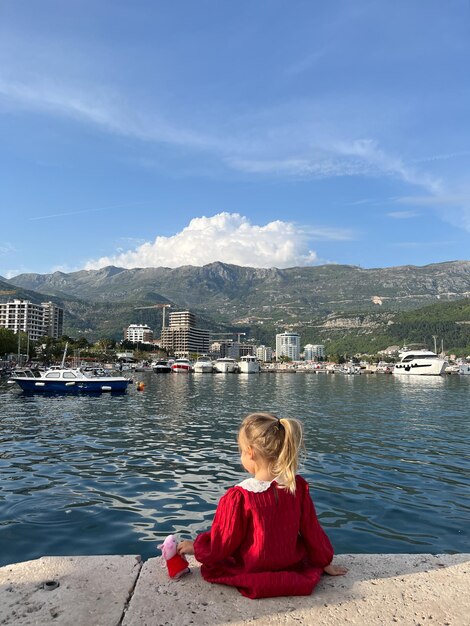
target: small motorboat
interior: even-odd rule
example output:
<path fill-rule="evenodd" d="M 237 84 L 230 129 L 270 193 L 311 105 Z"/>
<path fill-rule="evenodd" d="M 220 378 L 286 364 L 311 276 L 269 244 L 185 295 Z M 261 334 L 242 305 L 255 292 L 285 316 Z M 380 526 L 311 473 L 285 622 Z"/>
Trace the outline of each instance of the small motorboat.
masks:
<path fill-rule="evenodd" d="M 155 373 L 167 373 L 171 372 L 171 362 L 168 360 L 164 359 L 160 359 L 152 363 L 152 368 Z"/>
<path fill-rule="evenodd" d="M 131 381 L 127 378 L 120 376 L 108 376 L 105 372 L 101 372 L 97 369 L 91 372 L 85 372 L 80 369 L 57 368 L 56 367 L 48 369 L 44 372 L 37 370 L 28 369 L 16 370 L 10 378 L 8 382 L 17 384 L 23 391 L 34 392 L 75 393 L 79 392 L 90 393 L 113 392 L 124 392 Z"/>

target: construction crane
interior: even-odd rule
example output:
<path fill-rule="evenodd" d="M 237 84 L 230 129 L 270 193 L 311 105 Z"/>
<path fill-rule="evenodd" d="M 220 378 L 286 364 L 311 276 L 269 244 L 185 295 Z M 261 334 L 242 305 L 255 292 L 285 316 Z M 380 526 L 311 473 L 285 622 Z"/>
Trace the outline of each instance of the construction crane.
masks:
<path fill-rule="evenodd" d="M 165 321 L 166 317 L 165 314 L 166 308 L 171 308 L 171 304 L 166 304 L 158 303 L 160 304 L 148 305 L 150 306 L 133 307 L 137 310 L 148 309 L 156 309 L 161 308 L 163 309 L 162 316 L 162 331 L 165 327 Z"/>

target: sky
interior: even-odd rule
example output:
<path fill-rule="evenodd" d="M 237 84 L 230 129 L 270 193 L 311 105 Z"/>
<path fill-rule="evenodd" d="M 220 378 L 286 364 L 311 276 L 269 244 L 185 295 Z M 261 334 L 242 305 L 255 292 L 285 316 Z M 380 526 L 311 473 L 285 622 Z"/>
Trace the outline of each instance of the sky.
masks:
<path fill-rule="evenodd" d="M 40 0 L 0 0 L 0 276 L 8 278 L 27 272 L 76 271 L 114 265 L 122 267 L 201 265 L 216 261 L 256 267 L 285 267 L 338 263 L 368 268 L 426 264 L 470 258 L 470 3 L 466 0 L 334 0 L 330 2 L 271 0 Z"/>

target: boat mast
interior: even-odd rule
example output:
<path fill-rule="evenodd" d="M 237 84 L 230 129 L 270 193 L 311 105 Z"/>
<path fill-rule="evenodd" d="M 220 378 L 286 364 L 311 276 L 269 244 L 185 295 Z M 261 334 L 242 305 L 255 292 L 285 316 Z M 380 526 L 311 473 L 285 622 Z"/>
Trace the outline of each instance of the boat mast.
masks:
<path fill-rule="evenodd" d="M 63 356 L 61 366 L 62 370 L 65 366 L 65 362 L 67 350 L 68 344 L 68 342 L 66 342 Z"/>

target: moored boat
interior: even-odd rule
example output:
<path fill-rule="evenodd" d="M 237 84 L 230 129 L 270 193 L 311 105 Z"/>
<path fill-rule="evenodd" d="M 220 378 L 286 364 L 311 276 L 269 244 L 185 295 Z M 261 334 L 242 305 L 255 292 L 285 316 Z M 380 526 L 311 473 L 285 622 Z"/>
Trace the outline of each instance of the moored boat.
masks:
<path fill-rule="evenodd" d="M 36 370 L 26 369 L 15 371 L 10 378 L 9 382 L 17 384 L 23 391 L 36 392 L 73 393 L 81 392 L 88 393 L 115 392 L 125 392 L 130 381 L 127 377 L 102 375 L 100 373 L 84 372 L 80 369 L 55 368 L 51 368 L 43 372 Z"/>
<path fill-rule="evenodd" d="M 445 372 L 447 365 L 447 361 L 441 358 L 434 352 L 424 349 L 413 350 L 405 348 L 399 353 L 400 361 L 394 365 L 393 374 L 398 375 L 440 375 Z"/>
<path fill-rule="evenodd" d="M 175 373 L 188 373 L 192 371 L 192 365 L 190 360 L 185 358 L 179 358 L 181 359 L 176 359 L 172 365 L 171 366 L 171 371 Z"/>
<path fill-rule="evenodd" d="M 221 373 L 232 373 L 236 371 L 238 367 L 235 359 L 228 357 L 223 357 L 216 360 L 214 364 L 214 371 Z"/>
<path fill-rule="evenodd" d="M 260 373 L 260 365 L 258 361 L 255 356 L 251 355 L 246 355 L 241 357 L 238 364 L 240 373 Z"/>
<path fill-rule="evenodd" d="M 193 371 L 196 373 L 211 373 L 214 371 L 212 362 L 209 357 L 201 356 L 196 361 L 193 366 Z"/>
<path fill-rule="evenodd" d="M 164 359 L 160 359 L 152 363 L 152 368 L 155 373 L 167 373 L 171 372 L 171 364 L 169 360 Z"/>

